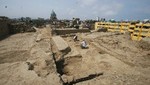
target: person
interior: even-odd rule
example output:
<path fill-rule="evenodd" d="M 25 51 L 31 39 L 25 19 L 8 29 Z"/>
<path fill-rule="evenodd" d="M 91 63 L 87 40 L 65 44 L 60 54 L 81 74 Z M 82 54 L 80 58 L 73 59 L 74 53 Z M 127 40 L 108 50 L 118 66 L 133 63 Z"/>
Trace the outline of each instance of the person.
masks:
<path fill-rule="evenodd" d="M 78 36 L 76 34 L 73 38 L 74 41 L 77 41 Z"/>
<path fill-rule="evenodd" d="M 81 43 L 81 48 L 83 49 L 87 48 L 87 44 L 85 40 L 84 39 Z"/>

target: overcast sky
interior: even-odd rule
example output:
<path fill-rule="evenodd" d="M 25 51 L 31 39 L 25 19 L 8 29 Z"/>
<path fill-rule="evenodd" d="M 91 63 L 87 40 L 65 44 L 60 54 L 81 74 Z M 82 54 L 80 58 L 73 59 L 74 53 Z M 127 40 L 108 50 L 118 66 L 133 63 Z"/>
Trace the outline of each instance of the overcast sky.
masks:
<path fill-rule="evenodd" d="M 72 19 L 72 17 L 78 17 L 82 19 L 96 19 L 97 15 L 98 16 L 101 18 L 112 19 L 123 20 L 121 19 L 127 20 L 125 19 L 132 20 L 137 20 L 150 19 L 150 0 L 0 0 L 0 16 L 6 16 L 11 18 L 24 17 L 38 18 L 37 17 L 49 18 L 50 16 L 51 11 L 54 10 L 56 13 L 58 18 L 61 19 Z"/>

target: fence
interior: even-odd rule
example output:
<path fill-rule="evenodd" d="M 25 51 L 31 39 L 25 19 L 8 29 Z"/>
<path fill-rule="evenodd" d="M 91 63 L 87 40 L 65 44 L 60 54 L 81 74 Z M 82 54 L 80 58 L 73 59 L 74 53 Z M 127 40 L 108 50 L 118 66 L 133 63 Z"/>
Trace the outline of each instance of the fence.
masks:
<path fill-rule="evenodd" d="M 110 32 L 122 32 L 120 33 L 130 32 L 131 34 L 131 38 L 132 40 L 136 40 L 140 41 L 142 38 L 143 37 L 150 37 L 150 24 L 146 23 L 148 24 L 139 24 L 125 23 L 118 23 L 104 22 L 96 22 L 95 25 L 95 30 L 102 29 L 100 28 L 105 28 Z"/>

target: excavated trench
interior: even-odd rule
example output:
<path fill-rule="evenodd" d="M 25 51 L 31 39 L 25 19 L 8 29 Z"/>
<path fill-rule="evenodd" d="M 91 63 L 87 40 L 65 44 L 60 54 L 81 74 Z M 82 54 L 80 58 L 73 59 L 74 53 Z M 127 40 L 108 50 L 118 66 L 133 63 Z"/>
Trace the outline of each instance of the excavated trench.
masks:
<path fill-rule="evenodd" d="M 71 51 L 71 48 L 69 52 L 69 49 L 68 51 L 60 52 L 57 50 L 56 51 L 56 46 L 53 44 L 51 44 L 52 51 L 52 55 L 56 66 L 57 72 L 58 73 L 61 75 L 59 76 L 61 81 L 63 85 L 74 85 L 74 84 L 90 80 L 95 78 L 101 75 L 103 75 L 103 73 L 91 73 L 83 76 L 77 77 L 78 74 L 82 74 L 82 72 L 87 71 L 82 69 L 81 70 L 80 65 L 82 65 L 82 57 L 81 55 L 73 56 L 66 57 L 67 54 Z M 70 81 L 70 76 L 72 76 L 72 78 Z M 64 78 L 63 76 L 65 75 L 66 77 Z M 74 78 L 75 77 L 77 78 Z"/>
<path fill-rule="evenodd" d="M 64 85 L 74 85 L 74 84 L 86 81 L 93 79 L 100 76 L 101 75 L 103 75 L 103 73 L 94 74 L 90 74 L 84 77 L 77 79 L 74 80 L 74 79 L 71 81 L 67 82 L 63 80 L 62 76 L 65 75 L 70 76 L 74 74 L 71 74 L 69 70 L 65 68 L 70 68 L 68 67 L 69 65 L 68 66 L 69 63 L 65 62 L 68 60 L 64 59 L 64 58 L 58 61 L 56 61 L 56 57 L 54 52 L 53 54 L 53 58 L 55 62 L 57 71 L 57 72 L 61 75 L 59 76 L 61 81 L 63 84 Z M 73 69 L 76 71 L 77 71 L 77 69 Z M 68 63 L 66 64 L 64 63 Z M 74 65 L 76 64 L 72 64 Z M 75 67 L 77 66 L 73 66 Z"/>
<path fill-rule="evenodd" d="M 56 68 L 58 73 L 62 76 L 64 74 L 63 70 L 64 66 L 64 59 L 62 59 L 58 61 L 56 61 L 56 57 L 54 56 L 56 56 L 54 52 L 52 55 L 55 62 Z"/>

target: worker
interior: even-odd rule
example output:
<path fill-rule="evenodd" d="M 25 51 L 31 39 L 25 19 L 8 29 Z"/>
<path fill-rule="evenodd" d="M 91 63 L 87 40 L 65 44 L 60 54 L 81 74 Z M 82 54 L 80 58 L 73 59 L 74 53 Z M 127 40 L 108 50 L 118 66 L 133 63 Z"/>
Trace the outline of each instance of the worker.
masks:
<path fill-rule="evenodd" d="M 85 40 L 84 39 L 81 43 L 81 48 L 84 49 L 88 48 L 87 44 Z"/>
<path fill-rule="evenodd" d="M 78 36 L 76 34 L 73 38 L 74 41 L 77 41 L 78 40 Z"/>

